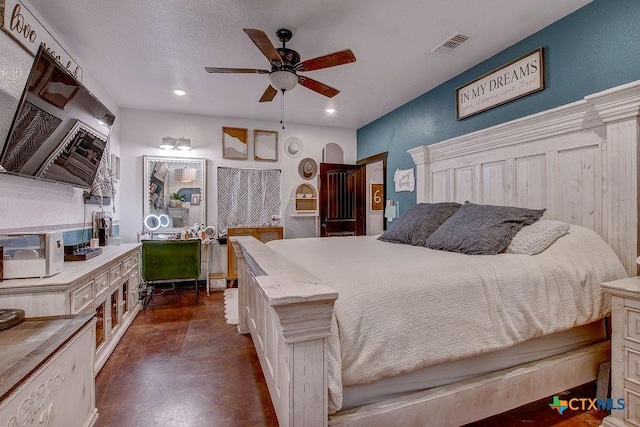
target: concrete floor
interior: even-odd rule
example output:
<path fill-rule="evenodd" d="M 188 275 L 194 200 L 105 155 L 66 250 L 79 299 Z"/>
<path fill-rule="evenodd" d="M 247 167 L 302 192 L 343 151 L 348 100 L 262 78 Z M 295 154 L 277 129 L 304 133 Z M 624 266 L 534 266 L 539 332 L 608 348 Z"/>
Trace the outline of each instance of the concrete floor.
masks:
<path fill-rule="evenodd" d="M 213 427 L 278 426 L 277 420 L 251 339 L 237 333 L 236 327 L 225 323 L 223 292 L 212 292 L 208 298 L 201 292 L 198 307 L 194 305 L 195 296 L 193 291 L 187 291 L 178 299 L 171 293 L 155 296 L 146 311 L 140 312 L 96 379 L 96 401 L 99 412 L 97 426 L 138 427 L 152 426 L 173 427 Z M 553 401 L 549 398 L 470 425 L 474 427 L 537 426 L 577 427 L 582 426 L 597 426 L 607 413 L 602 411 L 577 412 L 568 410 L 561 415 L 547 406 Z M 566 392 L 564 399 L 575 397 L 594 397 L 595 391 L 594 384 L 589 384 Z"/>

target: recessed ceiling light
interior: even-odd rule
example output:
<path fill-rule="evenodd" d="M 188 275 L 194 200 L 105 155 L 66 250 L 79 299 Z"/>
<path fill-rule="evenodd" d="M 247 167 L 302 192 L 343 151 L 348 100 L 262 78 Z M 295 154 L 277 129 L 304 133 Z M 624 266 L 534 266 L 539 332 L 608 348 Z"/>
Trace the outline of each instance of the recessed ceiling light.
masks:
<path fill-rule="evenodd" d="M 331 114 L 335 113 L 336 110 L 332 108 L 329 108 L 325 110 L 326 112 Z"/>
<path fill-rule="evenodd" d="M 182 90 L 177 89 L 179 90 L 174 90 L 174 93 L 179 96 L 182 96 L 186 94 L 186 92 Z"/>

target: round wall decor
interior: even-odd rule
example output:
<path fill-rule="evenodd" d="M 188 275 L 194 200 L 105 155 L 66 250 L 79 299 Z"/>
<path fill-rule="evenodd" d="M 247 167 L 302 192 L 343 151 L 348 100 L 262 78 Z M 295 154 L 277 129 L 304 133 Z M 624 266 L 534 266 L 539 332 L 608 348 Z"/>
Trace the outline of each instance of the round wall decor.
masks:
<path fill-rule="evenodd" d="M 318 168 L 317 164 L 315 160 L 311 158 L 305 158 L 300 161 L 298 168 L 299 174 L 302 178 L 308 180 L 312 179 L 316 176 Z"/>
<path fill-rule="evenodd" d="M 303 146 L 302 142 L 299 138 L 295 137 L 291 137 L 285 140 L 285 146 L 284 150 L 287 155 L 293 158 L 297 158 L 302 154 L 303 150 Z"/>

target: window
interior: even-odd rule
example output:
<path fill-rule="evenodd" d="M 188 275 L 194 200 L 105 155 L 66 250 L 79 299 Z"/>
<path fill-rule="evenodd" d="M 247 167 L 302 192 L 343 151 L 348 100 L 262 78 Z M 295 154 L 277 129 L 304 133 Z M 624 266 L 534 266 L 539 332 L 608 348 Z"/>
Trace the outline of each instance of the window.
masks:
<path fill-rule="evenodd" d="M 269 224 L 272 216 L 281 214 L 281 170 L 242 169 L 219 167 L 217 174 L 218 195 L 217 199 L 218 211 L 218 233 L 224 235 L 228 227 L 252 224 Z"/>

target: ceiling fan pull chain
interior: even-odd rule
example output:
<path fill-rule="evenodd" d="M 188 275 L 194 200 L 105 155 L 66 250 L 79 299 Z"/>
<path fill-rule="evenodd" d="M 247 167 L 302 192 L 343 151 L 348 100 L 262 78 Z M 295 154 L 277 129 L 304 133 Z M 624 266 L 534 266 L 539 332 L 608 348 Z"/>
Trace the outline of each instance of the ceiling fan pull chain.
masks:
<path fill-rule="evenodd" d="M 286 91 L 282 90 L 281 105 L 281 119 L 280 123 L 282 124 L 282 129 L 285 129 L 284 118 L 284 106 L 285 92 Z"/>

